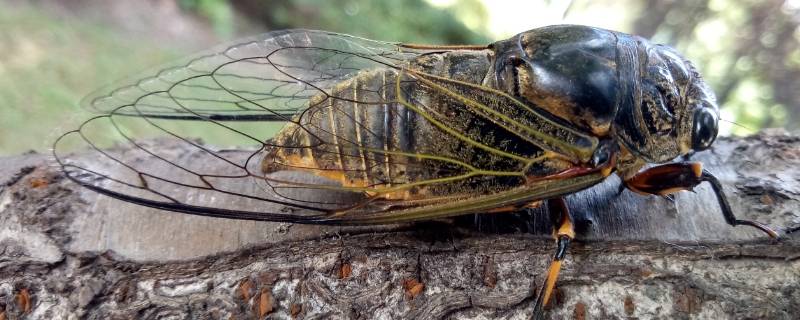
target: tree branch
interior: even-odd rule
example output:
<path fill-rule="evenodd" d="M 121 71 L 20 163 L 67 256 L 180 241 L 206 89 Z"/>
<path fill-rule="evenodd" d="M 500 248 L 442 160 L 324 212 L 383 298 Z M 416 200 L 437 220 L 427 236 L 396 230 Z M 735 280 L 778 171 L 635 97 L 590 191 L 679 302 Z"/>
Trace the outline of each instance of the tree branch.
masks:
<path fill-rule="evenodd" d="M 546 207 L 520 215 L 495 215 L 480 221 L 480 228 L 456 223 L 437 240 L 429 234 L 442 234 L 442 225 L 389 226 L 377 228 L 334 228 L 216 219 L 153 211 L 93 194 L 64 179 L 43 155 L 31 154 L 3 159 L 0 180 L 0 319 L 45 318 L 200 318 L 204 319 L 313 318 L 524 318 L 530 316 L 534 297 L 555 246 L 548 236 Z M 581 233 L 567 257 L 550 314 L 552 318 L 755 318 L 790 319 L 800 313 L 800 239 L 795 231 L 776 243 L 748 227 L 727 227 L 708 187 L 698 188 L 697 194 L 681 193 L 674 204 L 658 197 L 645 197 L 626 191 L 617 193 L 619 182 L 614 177 L 602 185 L 567 197 Z M 738 217 L 752 219 L 792 231 L 800 227 L 800 139 L 780 131 L 737 140 L 723 139 L 715 144 L 715 149 L 695 157 L 721 178 Z M 508 230 L 534 231 L 541 234 L 512 232 Z M 490 232 L 486 229 L 502 229 L 505 233 Z"/>

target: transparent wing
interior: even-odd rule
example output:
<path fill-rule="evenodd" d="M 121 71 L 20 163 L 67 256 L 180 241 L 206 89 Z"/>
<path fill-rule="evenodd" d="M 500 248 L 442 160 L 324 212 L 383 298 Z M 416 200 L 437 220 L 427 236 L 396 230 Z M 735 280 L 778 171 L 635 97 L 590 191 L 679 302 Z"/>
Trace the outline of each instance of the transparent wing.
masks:
<path fill-rule="evenodd" d="M 152 118 L 220 120 L 233 121 L 276 120 L 289 120 L 293 114 L 304 108 L 307 99 L 323 90 L 363 69 L 385 66 L 396 66 L 415 57 L 425 51 L 402 48 L 395 44 L 369 40 L 352 36 L 314 30 L 281 30 L 242 40 L 233 45 L 224 45 L 161 68 L 152 74 L 142 74 L 100 90 L 86 97 L 81 103 L 85 108 L 103 114 L 146 116 Z"/>
<path fill-rule="evenodd" d="M 329 216 L 334 212 L 362 203 L 370 196 L 362 190 L 343 188 L 335 181 L 301 170 L 287 170 L 265 173 L 261 161 L 266 152 L 276 148 L 293 148 L 290 144 L 277 146 L 270 140 L 285 123 L 300 123 L 300 113 L 309 110 L 309 101 L 316 96 L 336 98 L 331 91 L 336 85 L 364 70 L 398 69 L 426 51 L 324 31 L 290 30 L 269 33 L 187 58 L 150 74 L 144 74 L 93 93 L 82 102 L 84 107 L 99 114 L 58 139 L 54 146 L 54 155 L 68 177 L 88 188 L 123 200 L 157 208 L 203 215 L 256 220 L 314 222 Z M 208 145 L 236 145 L 232 150 L 213 149 Z M 70 150 L 90 150 L 73 155 Z"/>
<path fill-rule="evenodd" d="M 85 107 L 100 114 L 59 138 L 54 147 L 55 157 L 69 178 L 90 189 L 126 201 L 157 208 L 201 215 L 240 219 L 335 224 L 383 223 L 426 218 L 440 214 L 455 215 L 522 201 L 536 195 L 524 189 L 525 171 L 533 169 L 547 176 L 565 168 L 545 152 L 535 135 L 548 131 L 519 119 L 531 119 L 537 112 L 502 93 L 475 84 L 477 79 L 453 80 L 427 75 L 424 68 L 438 57 L 426 55 L 449 49 L 419 49 L 320 31 L 295 30 L 274 32 L 189 58 L 150 75 L 141 76 L 93 94 L 84 101 Z M 469 77 L 472 72 L 457 72 L 450 77 Z M 87 151 L 73 155 L 68 152 L 76 147 Z M 226 150 L 209 146 L 237 146 Z"/>

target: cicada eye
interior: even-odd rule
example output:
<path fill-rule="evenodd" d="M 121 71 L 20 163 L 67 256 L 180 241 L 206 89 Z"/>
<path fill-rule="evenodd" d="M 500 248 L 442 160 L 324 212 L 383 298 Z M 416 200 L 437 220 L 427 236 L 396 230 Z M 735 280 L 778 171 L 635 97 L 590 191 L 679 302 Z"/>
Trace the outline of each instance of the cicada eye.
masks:
<path fill-rule="evenodd" d="M 692 139 L 692 149 L 699 151 L 708 149 L 715 139 L 718 133 L 718 119 L 716 113 L 711 108 L 701 107 L 695 111 L 693 120 Z"/>

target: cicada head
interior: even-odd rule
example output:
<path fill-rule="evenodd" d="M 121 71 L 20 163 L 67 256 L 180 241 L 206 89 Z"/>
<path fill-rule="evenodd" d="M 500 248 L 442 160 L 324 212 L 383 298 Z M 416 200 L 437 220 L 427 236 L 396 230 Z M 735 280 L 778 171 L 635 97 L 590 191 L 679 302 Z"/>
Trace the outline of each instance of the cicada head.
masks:
<path fill-rule="evenodd" d="M 629 149 L 649 162 L 664 162 L 692 151 L 700 151 L 709 148 L 716 138 L 718 131 L 719 112 L 714 93 L 702 78 L 690 61 L 686 60 L 672 48 L 662 45 L 651 45 L 645 41 L 641 41 L 645 51 L 643 56 L 645 68 L 641 74 L 639 89 L 633 92 L 639 91 L 638 110 L 634 104 L 630 114 L 618 115 L 618 118 L 639 118 L 634 123 L 627 121 L 628 126 L 619 129 L 627 132 L 620 134 Z M 629 140 L 629 135 L 637 135 L 639 141 Z"/>
<path fill-rule="evenodd" d="M 670 48 L 665 46 L 659 46 L 662 55 L 667 58 L 667 65 L 676 70 L 675 73 L 681 73 L 686 72 L 687 79 L 680 79 L 678 84 L 683 86 L 681 103 L 678 107 L 679 120 L 678 135 L 682 155 L 690 150 L 701 151 L 709 148 L 716 138 L 718 133 L 719 110 L 714 93 L 689 61 L 684 59 Z"/>

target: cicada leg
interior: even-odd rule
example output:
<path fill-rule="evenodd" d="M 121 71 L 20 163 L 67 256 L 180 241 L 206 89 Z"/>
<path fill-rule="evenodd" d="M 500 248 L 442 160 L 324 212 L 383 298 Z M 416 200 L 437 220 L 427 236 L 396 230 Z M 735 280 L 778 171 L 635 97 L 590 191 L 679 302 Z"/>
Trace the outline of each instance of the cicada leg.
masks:
<path fill-rule="evenodd" d="M 550 299 L 561 268 L 562 262 L 566 255 L 568 247 L 575 235 L 574 227 L 570 213 L 565 201 L 562 197 L 548 200 L 548 206 L 555 218 L 553 235 L 556 240 L 557 248 L 547 272 L 547 278 L 538 292 L 533 312 L 533 319 L 541 319 L 543 315 L 543 309 L 548 303 Z"/>
<path fill-rule="evenodd" d="M 723 192 L 722 186 L 718 179 L 708 171 L 702 168 L 702 164 L 697 162 L 682 162 L 661 165 L 644 170 L 625 181 L 625 187 L 642 194 L 650 194 L 664 196 L 669 196 L 676 192 L 684 190 L 691 190 L 702 182 L 709 182 L 715 194 L 724 217 L 727 223 L 732 226 L 745 225 L 755 227 L 773 238 L 778 238 L 779 234 L 769 226 L 756 221 L 737 219 L 732 210 Z"/>

